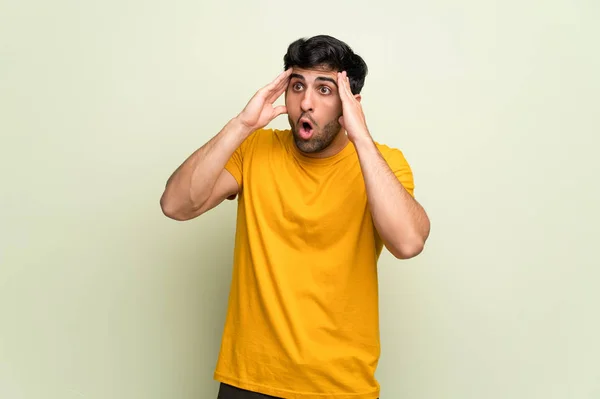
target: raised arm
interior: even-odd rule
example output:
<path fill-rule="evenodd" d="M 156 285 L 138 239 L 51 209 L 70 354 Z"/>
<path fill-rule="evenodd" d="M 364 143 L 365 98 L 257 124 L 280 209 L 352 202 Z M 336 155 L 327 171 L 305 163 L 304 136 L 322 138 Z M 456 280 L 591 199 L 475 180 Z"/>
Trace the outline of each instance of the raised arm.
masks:
<path fill-rule="evenodd" d="M 396 177 L 377 148 L 367 128 L 363 111 L 358 98 L 352 94 L 346 72 L 338 74 L 338 85 L 343 107 L 343 115 L 339 120 L 346 131 L 349 139 L 356 148 L 365 183 L 368 201 L 375 226 L 386 247 L 396 258 L 403 259 L 411 258 L 419 254 L 423 249 L 430 232 L 430 221 L 423 207 L 413 198 Z"/>
<path fill-rule="evenodd" d="M 265 126 L 276 117 L 287 112 L 285 106 L 273 107 L 274 103 L 286 89 L 291 68 L 281 74 L 271 83 L 257 91 L 241 113 L 227 123 L 219 133 L 188 157 L 175 171 L 168 180 L 160 201 L 161 209 L 167 217 L 177 220 L 188 220 L 196 217 L 218 205 L 226 198 L 237 194 L 239 190 L 238 184 L 234 178 L 224 167 L 235 151 L 252 132 Z"/>

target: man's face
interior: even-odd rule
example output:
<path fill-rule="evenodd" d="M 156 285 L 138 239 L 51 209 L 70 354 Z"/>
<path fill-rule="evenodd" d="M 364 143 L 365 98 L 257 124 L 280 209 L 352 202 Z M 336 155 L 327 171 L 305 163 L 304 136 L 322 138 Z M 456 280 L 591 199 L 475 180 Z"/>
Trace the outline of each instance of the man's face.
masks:
<path fill-rule="evenodd" d="M 300 151 L 309 154 L 319 153 L 328 148 L 337 136 L 341 129 L 338 119 L 342 114 L 342 104 L 339 96 L 337 84 L 337 71 L 330 71 L 319 69 L 309 69 L 293 68 L 286 94 L 285 99 L 289 121 L 296 145 Z"/>

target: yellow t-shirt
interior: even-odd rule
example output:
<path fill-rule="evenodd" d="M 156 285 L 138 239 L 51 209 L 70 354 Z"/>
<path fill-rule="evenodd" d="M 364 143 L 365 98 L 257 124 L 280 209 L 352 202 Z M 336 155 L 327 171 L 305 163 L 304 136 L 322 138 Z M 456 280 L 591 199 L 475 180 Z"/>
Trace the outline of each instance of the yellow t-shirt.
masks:
<path fill-rule="evenodd" d="M 374 376 L 380 353 L 377 263 L 383 244 L 374 227 L 368 206 L 365 185 L 354 144 L 349 143 L 339 154 L 323 159 L 307 158 L 296 148 L 290 131 L 261 129 L 250 135 L 235 152 L 225 167 L 240 185 L 235 243 L 233 275 L 225 326 L 218 360 L 214 376 L 216 380 L 244 389 L 284 398 L 307 399 L 376 399 L 379 395 L 379 385 Z M 414 189 L 412 172 L 401 151 L 376 143 L 382 155 L 403 185 L 412 195 Z"/>

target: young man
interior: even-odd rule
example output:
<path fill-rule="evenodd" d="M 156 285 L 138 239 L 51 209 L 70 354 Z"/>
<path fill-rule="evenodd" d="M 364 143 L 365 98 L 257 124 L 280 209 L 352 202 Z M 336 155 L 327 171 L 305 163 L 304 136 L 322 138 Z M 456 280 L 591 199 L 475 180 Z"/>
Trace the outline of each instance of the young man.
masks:
<path fill-rule="evenodd" d="M 214 378 L 222 383 L 218 398 L 376 399 L 379 395 L 379 385 L 374 376 L 380 353 L 378 307 L 377 261 L 384 245 L 396 258 L 405 259 L 418 255 L 423 249 L 430 227 L 426 213 L 413 196 L 414 186 L 412 172 L 401 151 L 375 142 L 367 126 L 360 102 L 367 66 L 345 43 L 326 35 L 293 41 L 284 57 L 284 72 L 268 85 L 259 90 L 238 115 L 229 121 L 219 133 L 189 157 L 171 176 L 161 199 L 164 215 L 177 220 L 190 220 L 215 207 L 225 199 L 239 197 L 233 275 L 225 327 Z M 284 112 L 288 115 L 290 130 L 265 129 L 265 125 Z M 285 106 L 272 105 L 285 92 Z"/>

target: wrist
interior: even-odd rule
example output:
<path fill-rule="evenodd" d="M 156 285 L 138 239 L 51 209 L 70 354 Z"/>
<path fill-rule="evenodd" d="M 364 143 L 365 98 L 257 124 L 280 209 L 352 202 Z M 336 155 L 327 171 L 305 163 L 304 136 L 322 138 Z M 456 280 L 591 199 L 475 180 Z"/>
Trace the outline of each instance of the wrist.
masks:
<path fill-rule="evenodd" d="M 366 131 L 354 137 L 353 137 L 352 141 L 358 151 L 358 149 L 374 147 L 375 143 L 372 137 L 368 131 Z"/>
<path fill-rule="evenodd" d="M 248 137 L 255 129 L 245 124 L 241 119 L 239 115 L 231 119 L 229 123 L 232 128 L 237 132 L 244 137 Z"/>

